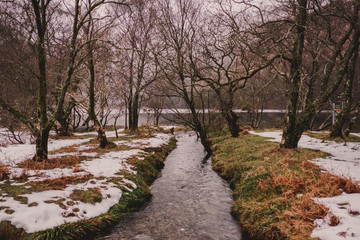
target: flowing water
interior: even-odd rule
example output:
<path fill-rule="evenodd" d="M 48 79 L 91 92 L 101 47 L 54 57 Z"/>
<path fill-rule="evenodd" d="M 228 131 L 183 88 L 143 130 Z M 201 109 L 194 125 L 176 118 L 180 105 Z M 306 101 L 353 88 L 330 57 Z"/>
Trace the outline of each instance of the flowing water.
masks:
<path fill-rule="evenodd" d="M 211 168 L 211 159 L 205 159 L 206 155 L 202 146 L 194 134 L 181 134 L 177 136 L 178 140 L 178 146 L 167 158 L 164 168 L 160 177 L 155 181 L 151 187 L 153 198 L 141 211 L 133 214 L 117 225 L 106 232 L 100 234 L 94 239 L 113 239 L 126 240 L 131 239 L 142 240 L 183 239 L 241 239 L 241 231 L 239 226 L 230 214 L 230 208 L 232 204 L 231 192 L 227 183 L 220 178 Z"/>

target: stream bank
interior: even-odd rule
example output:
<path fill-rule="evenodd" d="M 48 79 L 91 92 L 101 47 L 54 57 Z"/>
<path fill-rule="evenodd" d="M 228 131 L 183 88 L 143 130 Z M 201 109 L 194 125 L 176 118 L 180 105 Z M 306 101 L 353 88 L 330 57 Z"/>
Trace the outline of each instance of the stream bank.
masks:
<path fill-rule="evenodd" d="M 236 220 L 230 215 L 230 208 L 233 202 L 231 197 L 232 191 L 228 186 L 227 182 L 220 178 L 211 168 L 211 158 L 205 159 L 206 154 L 200 142 L 196 140 L 195 134 L 179 134 L 177 137 L 178 142 L 175 150 L 170 153 L 166 160 L 164 169 L 162 170 L 161 175 L 151 186 L 152 199 L 142 210 L 133 214 L 117 225 L 106 232 L 97 235 L 94 239 L 120 239 L 124 240 L 129 239 L 157 240 L 166 239 L 209 239 L 230 240 L 241 239 L 241 232 L 240 227 Z"/>

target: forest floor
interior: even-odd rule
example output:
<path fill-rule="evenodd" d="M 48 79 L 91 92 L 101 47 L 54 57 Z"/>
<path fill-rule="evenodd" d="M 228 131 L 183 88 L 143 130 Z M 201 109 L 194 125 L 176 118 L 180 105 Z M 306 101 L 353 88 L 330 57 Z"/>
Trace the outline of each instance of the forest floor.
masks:
<path fill-rule="evenodd" d="M 168 130 L 144 128 L 142 132 L 132 133 L 119 130 L 117 139 L 114 131 L 107 131 L 107 138 L 116 144 L 111 148 L 100 149 L 98 145 L 95 132 L 76 133 L 70 137 L 59 138 L 53 133 L 50 139 L 48 160 L 41 162 L 35 162 L 31 159 L 35 153 L 35 147 L 29 134 L 25 132 L 21 133 L 24 144 L 17 144 L 9 138 L 5 129 L 0 129 L 0 239 L 17 239 L 21 238 L 56 239 L 67 237 L 75 238 L 82 237 L 90 232 L 95 232 L 114 223 L 141 205 L 144 201 L 150 197 L 148 186 L 156 177 L 162 167 L 167 154 L 175 147 L 175 140 Z"/>
<path fill-rule="evenodd" d="M 264 132 L 251 132 L 235 140 L 226 134 L 220 132 L 212 136 L 214 146 L 213 167 L 223 177 L 229 181 L 234 193 L 234 205 L 231 211 L 239 220 L 244 230 L 250 237 L 262 239 L 306 239 L 317 238 L 329 240 L 338 239 L 359 239 L 360 235 L 360 177 L 360 142 L 340 142 L 323 140 L 325 133 L 308 133 L 314 137 L 303 135 L 299 143 L 299 149 L 281 149 L 276 142 L 280 142 L 282 131 L 276 131 Z"/>

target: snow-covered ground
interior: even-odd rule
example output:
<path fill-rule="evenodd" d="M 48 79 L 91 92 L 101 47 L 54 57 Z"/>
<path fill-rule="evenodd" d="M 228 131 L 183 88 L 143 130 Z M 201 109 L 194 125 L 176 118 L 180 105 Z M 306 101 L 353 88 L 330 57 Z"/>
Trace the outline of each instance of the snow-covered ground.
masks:
<path fill-rule="evenodd" d="M 29 233 L 47 229 L 69 222 L 73 222 L 97 216 L 108 211 L 110 207 L 119 202 L 123 193 L 118 186 L 107 180 L 112 177 L 122 178 L 122 187 L 130 191 L 136 187 L 135 183 L 118 174 L 121 170 L 125 170 L 131 173 L 137 174 L 132 165 L 127 162 L 128 158 L 135 157 L 142 159 L 145 152 L 141 149 L 149 147 L 159 147 L 163 144 L 168 142 L 171 137 L 169 134 L 154 134 L 153 138 L 135 139 L 131 141 L 119 141 L 117 145 L 127 145 L 134 149 L 119 151 L 114 151 L 98 156 L 98 153 L 90 151 L 97 145 L 83 144 L 92 138 L 80 139 L 58 140 L 49 140 L 49 151 L 54 151 L 67 146 L 74 146 L 75 152 L 49 154 L 49 158 L 65 156 L 86 156 L 89 158 L 75 167 L 59 168 L 44 170 L 26 170 L 27 181 L 23 183 L 16 182 L 13 178 L 22 174 L 24 169 L 17 166 L 17 164 L 32 157 L 35 153 L 35 145 L 28 141 L 24 144 L 15 144 L 5 138 L 5 130 L 0 129 L 0 141 L 7 142 L 0 147 L 0 162 L 8 167 L 10 171 L 10 184 L 19 186 L 23 186 L 27 189 L 31 187 L 29 183 L 58 179 L 64 177 L 78 177 L 91 174 L 91 179 L 81 183 L 68 185 L 62 190 L 50 190 L 20 195 L 28 199 L 27 204 L 22 203 L 10 196 L 6 193 L 0 194 L 0 221 L 9 221 L 18 228 L 23 228 Z M 75 190 L 88 190 L 96 188 L 101 191 L 102 201 L 94 204 L 86 203 L 76 200 L 71 199 L 70 196 Z M 115 132 L 107 132 L 108 137 L 115 136 Z M 120 136 L 134 137 L 124 133 L 119 133 Z M 6 184 L 6 180 L 0 182 L 0 191 L 1 189 L 1 184 Z M 88 135 L 89 133 L 75 135 Z"/>
<path fill-rule="evenodd" d="M 360 239 L 360 193 L 348 194 L 344 193 L 339 196 L 328 198 L 317 198 L 313 200 L 323 204 L 328 208 L 330 213 L 338 217 L 341 222 L 336 226 L 329 226 L 330 220 L 329 214 L 325 219 L 317 219 L 315 222 L 315 228 L 311 236 L 326 240 L 351 239 Z M 360 142 L 355 142 L 339 143 L 332 141 L 325 141 L 313 138 L 306 135 L 303 135 L 300 140 L 298 146 L 318 150 L 332 154 L 329 157 L 316 159 L 312 161 L 323 169 L 341 177 L 350 178 L 355 182 L 360 184 Z M 271 138 L 270 141 L 280 142 L 282 133 L 281 131 L 273 131 L 269 132 L 260 132 L 262 133 L 250 132 L 253 134 Z"/>

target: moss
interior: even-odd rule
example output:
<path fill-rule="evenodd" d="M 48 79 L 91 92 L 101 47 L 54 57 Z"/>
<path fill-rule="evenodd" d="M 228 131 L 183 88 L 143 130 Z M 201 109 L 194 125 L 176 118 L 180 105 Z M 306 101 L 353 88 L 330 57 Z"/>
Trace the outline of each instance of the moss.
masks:
<path fill-rule="evenodd" d="M 26 185 L 10 185 L 12 184 L 8 181 L 3 184 L 0 184 L 0 194 L 6 193 L 7 195 L 7 197 L 13 197 L 14 199 L 14 200 L 18 201 L 23 204 L 28 204 L 28 198 L 23 196 L 20 195 L 22 195 L 31 193 L 32 191 L 26 188 Z"/>
<path fill-rule="evenodd" d="M 33 207 L 38 206 L 38 203 L 37 202 L 33 202 L 29 204 L 28 207 Z"/>
<path fill-rule="evenodd" d="M 5 213 L 10 215 L 14 213 L 15 211 L 11 209 L 7 209 L 6 208 Z"/>
<path fill-rule="evenodd" d="M 43 201 L 48 204 L 49 204 L 53 203 L 59 205 L 60 207 L 61 208 L 65 210 L 67 209 L 67 208 L 63 202 L 67 199 L 61 198 L 57 200 L 51 200 Z"/>
<path fill-rule="evenodd" d="M 211 134 L 211 139 L 214 145 L 214 150 L 212 166 L 222 177 L 229 181 L 230 185 L 233 190 L 234 204 L 232 208 L 232 214 L 239 220 L 246 235 L 255 239 L 310 239 L 310 235 L 313 228 L 313 221 L 317 218 L 323 218 L 327 212 L 326 208 L 312 201 L 312 197 L 330 197 L 340 194 L 344 188 L 346 192 L 360 192 L 360 187 L 354 184 L 349 180 L 322 173 L 320 168 L 307 160 L 327 156 L 328 154 L 308 149 L 284 149 L 279 147 L 278 143 L 269 142 L 263 137 L 248 134 L 237 138 L 231 138 L 230 135 L 220 132 Z M 298 194 L 302 194 L 304 196 L 299 199 Z"/>
<path fill-rule="evenodd" d="M 76 189 L 70 194 L 69 198 L 75 201 L 80 201 L 85 203 L 89 203 L 94 205 L 96 203 L 100 203 L 102 200 L 102 196 L 101 192 L 99 188 L 88 188 L 88 190 L 80 190 Z"/>

